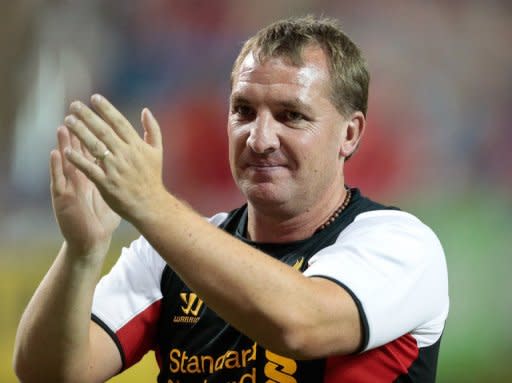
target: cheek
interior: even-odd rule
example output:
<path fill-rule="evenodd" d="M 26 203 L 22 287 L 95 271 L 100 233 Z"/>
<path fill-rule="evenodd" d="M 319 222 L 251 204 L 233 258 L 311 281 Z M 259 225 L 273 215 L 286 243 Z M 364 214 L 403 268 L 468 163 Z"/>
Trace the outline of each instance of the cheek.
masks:
<path fill-rule="evenodd" d="M 308 150 L 299 154 L 303 165 L 307 168 L 309 173 L 314 175 L 314 177 L 320 178 L 335 173 L 338 166 L 340 166 L 339 159 L 339 147 L 336 137 L 331 136 L 326 139 L 325 137 L 318 137 L 314 144 L 309 146 Z"/>
<path fill-rule="evenodd" d="M 228 128 L 228 132 L 227 130 L 228 137 L 229 159 L 232 169 L 235 165 L 237 160 L 240 156 L 245 147 L 246 140 L 243 134 L 240 130 L 232 129 Z"/>
<path fill-rule="evenodd" d="M 236 129 L 235 129 L 229 125 L 228 124 L 227 135 L 228 139 L 228 143 L 230 150 L 231 150 L 237 146 L 240 139 L 239 138 L 240 135 L 239 134 Z"/>
<path fill-rule="evenodd" d="M 228 145 L 229 159 L 229 163 L 232 170 L 234 170 L 236 167 L 237 158 L 240 156 L 240 152 L 237 148 L 236 144 L 230 139 Z"/>

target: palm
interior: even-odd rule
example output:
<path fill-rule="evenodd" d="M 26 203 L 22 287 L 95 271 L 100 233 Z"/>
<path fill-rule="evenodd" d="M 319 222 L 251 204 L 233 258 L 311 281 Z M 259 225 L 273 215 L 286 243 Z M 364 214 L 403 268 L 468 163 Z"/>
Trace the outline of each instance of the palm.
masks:
<path fill-rule="evenodd" d="M 66 132 L 59 131 L 59 144 L 61 151 L 52 153 L 52 193 L 53 209 L 61 231 L 67 242 L 77 248 L 87 251 L 109 243 L 112 234 L 119 224 L 120 220 L 119 216 L 113 212 L 103 199 L 95 185 L 62 156 L 62 149 L 72 141 Z M 77 147 L 76 142 L 73 146 Z"/>
<path fill-rule="evenodd" d="M 93 244 L 94 241 L 109 238 L 120 222 L 119 216 L 110 209 L 101 196 L 95 185 L 91 182 L 82 174 L 76 171 L 67 181 L 65 194 L 54 197 L 54 209 L 59 225 L 64 236 L 69 241 L 75 243 Z"/>

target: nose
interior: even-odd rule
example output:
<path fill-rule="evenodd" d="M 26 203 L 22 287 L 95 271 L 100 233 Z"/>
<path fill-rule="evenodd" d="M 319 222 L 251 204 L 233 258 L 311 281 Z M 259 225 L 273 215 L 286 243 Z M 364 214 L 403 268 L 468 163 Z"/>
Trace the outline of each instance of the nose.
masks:
<path fill-rule="evenodd" d="M 273 152 L 279 148 L 280 144 L 279 138 L 277 132 L 278 124 L 270 113 L 269 114 L 259 115 L 253 122 L 247 142 L 247 144 L 255 153 L 262 154 L 267 154 Z"/>

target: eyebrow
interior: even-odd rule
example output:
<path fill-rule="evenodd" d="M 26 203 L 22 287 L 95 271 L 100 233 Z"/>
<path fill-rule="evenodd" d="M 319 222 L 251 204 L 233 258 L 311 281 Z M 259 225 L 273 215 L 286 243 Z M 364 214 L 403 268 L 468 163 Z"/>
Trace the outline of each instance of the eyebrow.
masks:
<path fill-rule="evenodd" d="M 240 104 L 250 104 L 250 101 L 239 93 L 233 93 L 230 98 L 230 102 L 233 104 L 237 103 Z"/>
<path fill-rule="evenodd" d="M 298 98 L 294 98 L 293 100 L 287 101 L 282 101 L 278 103 L 281 106 L 286 109 L 289 109 L 302 111 L 308 114 L 312 114 L 312 108 L 308 105 Z"/>
<path fill-rule="evenodd" d="M 276 104 L 283 108 L 288 109 L 302 111 L 307 114 L 312 112 L 312 108 L 308 105 L 298 98 L 293 98 L 295 99 L 279 101 Z M 251 103 L 248 98 L 245 97 L 238 93 L 233 93 L 230 98 L 231 104 L 239 104 L 250 105 Z"/>

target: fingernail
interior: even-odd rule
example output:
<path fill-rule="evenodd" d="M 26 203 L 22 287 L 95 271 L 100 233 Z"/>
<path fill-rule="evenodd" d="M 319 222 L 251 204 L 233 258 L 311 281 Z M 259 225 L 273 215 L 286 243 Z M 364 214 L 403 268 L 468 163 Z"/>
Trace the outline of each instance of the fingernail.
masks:
<path fill-rule="evenodd" d="M 91 97 L 91 101 L 95 104 L 99 104 L 101 101 L 101 96 L 99 94 L 95 94 Z"/>
<path fill-rule="evenodd" d="M 78 101 L 74 101 L 70 106 L 70 110 L 73 112 L 78 112 L 82 109 L 82 105 L 81 102 Z"/>
<path fill-rule="evenodd" d="M 74 116 L 70 115 L 68 115 L 65 119 L 64 121 L 66 125 L 67 126 L 71 127 L 74 126 L 77 120 Z"/>
<path fill-rule="evenodd" d="M 69 157 L 71 154 L 71 148 L 67 147 L 64 149 L 64 153 L 66 157 Z"/>

